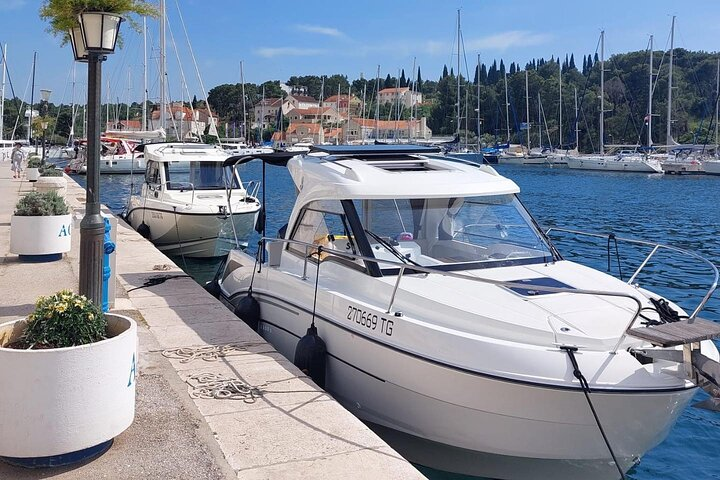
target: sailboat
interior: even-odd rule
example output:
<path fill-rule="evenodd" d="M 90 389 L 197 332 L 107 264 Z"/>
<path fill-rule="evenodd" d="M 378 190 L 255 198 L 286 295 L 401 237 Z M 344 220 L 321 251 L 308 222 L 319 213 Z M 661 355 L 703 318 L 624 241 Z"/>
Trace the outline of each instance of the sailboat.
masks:
<path fill-rule="evenodd" d="M 604 29 L 600 35 L 600 110 L 599 133 L 599 155 L 567 155 L 567 163 L 569 168 L 574 169 L 604 171 L 650 173 L 662 173 L 660 162 L 653 158 L 633 151 L 621 151 L 614 155 L 605 154 L 604 135 L 604 114 L 605 110 L 604 101 Z"/>
<path fill-rule="evenodd" d="M 477 163 L 483 163 L 483 156 L 479 149 L 467 144 L 467 136 L 464 144 L 460 143 L 461 120 L 462 120 L 460 95 L 461 97 L 461 45 L 462 37 L 460 19 L 460 9 L 457 13 L 457 85 L 456 118 L 456 123 L 455 140 L 451 143 L 452 148 L 446 152 L 447 156 Z M 478 103 L 479 101 L 479 77 L 478 79 Z M 480 135 L 478 126 L 478 137 Z M 479 115 L 479 105 L 478 107 L 478 117 Z"/>
<path fill-rule="evenodd" d="M 499 154 L 498 159 L 498 164 L 531 165 L 542 165 L 547 164 L 547 155 L 540 153 L 531 151 L 530 138 L 531 126 L 530 121 L 529 98 L 529 87 L 528 72 L 526 69 L 525 74 L 526 104 L 526 118 L 527 122 L 525 126 L 527 146 L 517 145 L 511 145 Z M 505 84 L 507 96 L 507 80 Z"/>

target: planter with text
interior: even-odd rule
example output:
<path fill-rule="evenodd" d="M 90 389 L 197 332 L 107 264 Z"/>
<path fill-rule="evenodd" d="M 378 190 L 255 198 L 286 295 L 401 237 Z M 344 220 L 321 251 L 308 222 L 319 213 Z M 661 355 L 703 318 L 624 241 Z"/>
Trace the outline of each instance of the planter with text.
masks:
<path fill-rule="evenodd" d="M 5 348 L 20 338 L 27 325 L 25 318 L 0 325 L 0 386 L 0 410 L 3 414 L 2 429 L 0 436 L 0 456 L 7 462 L 27 467 L 44 467 L 70 464 L 98 455 L 111 446 L 112 439 L 128 428 L 133 422 L 135 409 L 135 384 L 137 353 L 137 326 L 133 320 L 122 315 L 107 314 L 107 339 L 83 345 L 64 348 L 28 349 Z"/>
<path fill-rule="evenodd" d="M 23 256 L 25 260 L 38 261 L 50 261 L 62 258 L 62 254 L 70 251 L 71 247 L 72 216 L 68 213 L 68 209 L 64 199 L 55 192 L 42 193 L 32 192 L 19 200 L 16 206 L 15 214 L 11 217 L 10 252 Z"/>

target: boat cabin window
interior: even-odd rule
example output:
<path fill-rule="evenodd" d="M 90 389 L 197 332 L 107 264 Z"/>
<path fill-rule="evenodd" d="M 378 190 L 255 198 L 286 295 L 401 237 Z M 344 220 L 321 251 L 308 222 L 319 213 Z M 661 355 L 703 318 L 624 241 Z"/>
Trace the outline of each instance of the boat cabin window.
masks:
<path fill-rule="evenodd" d="M 342 205 L 340 201 L 315 201 L 307 205 L 302 211 L 294 229 L 291 239 L 301 242 L 321 246 L 327 250 L 334 250 L 350 254 L 357 254 L 357 244 Z M 306 251 L 305 246 L 289 242 L 287 249 L 304 256 L 309 255 L 316 260 L 318 256 L 318 250 L 310 248 Z M 321 259 L 329 258 L 327 254 L 320 253 Z M 344 260 L 334 256 L 333 259 Z M 361 262 L 355 263 L 362 266 Z M 349 258 L 347 262 L 353 262 Z"/>
<path fill-rule="evenodd" d="M 232 178 L 232 184 L 231 188 L 236 189 L 240 188 L 240 182 L 238 177 L 232 168 L 223 166 L 223 162 L 205 161 L 189 161 L 189 170 L 182 171 L 174 171 L 170 168 L 166 172 L 168 190 L 186 190 L 189 188 L 196 190 L 223 190 L 228 187 L 228 183 Z"/>
<path fill-rule="evenodd" d="M 545 263 L 555 260 L 552 249 L 538 230 L 529 214 L 513 194 L 471 197 L 370 200 L 353 200 L 354 204 L 362 223 L 374 257 L 389 261 L 445 270 L 460 270 L 539 263 Z M 383 273 L 392 273 L 390 266 L 380 264 Z"/>
<path fill-rule="evenodd" d="M 147 164 L 145 177 L 146 183 L 151 184 L 160 184 L 160 172 L 159 163 L 152 161 L 148 161 Z"/>

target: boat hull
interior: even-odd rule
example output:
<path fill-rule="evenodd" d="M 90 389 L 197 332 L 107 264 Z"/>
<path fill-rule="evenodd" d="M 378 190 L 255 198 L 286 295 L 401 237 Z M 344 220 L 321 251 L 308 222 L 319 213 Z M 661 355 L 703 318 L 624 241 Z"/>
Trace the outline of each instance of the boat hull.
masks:
<path fill-rule="evenodd" d="M 130 209 L 126 217 L 131 226 L 136 230 L 144 222 L 149 228 L 149 239 L 159 250 L 168 255 L 191 257 L 216 257 L 225 255 L 233 248 L 237 247 L 234 234 L 236 234 L 241 246 L 247 246 L 247 240 L 254 228 L 259 211 L 259 205 L 248 204 L 249 208 L 229 214 L 184 212 L 182 208 L 174 210 L 166 205 L 154 205 L 148 204 L 144 206 L 136 206 Z"/>
<path fill-rule="evenodd" d="M 625 172 L 648 173 L 663 173 L 659 163 L 655 162 L 648 162 L 640 160 L 617 159 L 616 157 L 577 157 L 567 156 L 567 162 L 568 168 L 572 169 L 602 171 Z"/>
<path fill-rule="evenodd" d="M 101 174 L 119 174 L 144 173 L 145 169 L 145 160 L 141 157 L 137 158 L 127 157 L 101 157 L 99 165 Z"/>
<path fill-rule="evenodd" d="M 606 478 L 616 472 L 584 395 L 579 388 L 567 388 L 520 381 L 457 368 L 390 345 L 348 327 L 346 319 L 336 312 L 316 312 L 315 323 L 328 348 L 326 389 L 350 411 L 363 420 L 392 432 L 385 439 L 412 462 L 452 472 L 506 478 L 528 478 L 528 472 L 541 466 L 550 478 Z M 615 452 L 626 471 L 644 453 L 661 442 L 694 393 L 693 387 L 662 392 L 641 392 L 593 393 L 591 397 Z M 307 296 L 302 287 L 278 276 L 269 280 L 294 294 L 284 297 L 263 289 L 264 282 L 256 278 L 252 294 L 260 303 L 262 317 L 258 332 L 289 359 L 293 358 L 297 343 L 311 321 L 312 311 L 296 302 Z M 243 292 L 223 299 L 232 308 Z M 343 304 L 343 297 L 338 295 L 331 304 Z M 402 320 L 395 319 L 396 329 Z"/>
<path fill-rule="evenodd" d="M 525 157 L 521 156 L 506 156 L 500 155 L 498 158 L 498 163 L 502 165 L 502 164 L 511 165 L 545 165 L 549 162 L 546 156 L 529 156 Z"/>

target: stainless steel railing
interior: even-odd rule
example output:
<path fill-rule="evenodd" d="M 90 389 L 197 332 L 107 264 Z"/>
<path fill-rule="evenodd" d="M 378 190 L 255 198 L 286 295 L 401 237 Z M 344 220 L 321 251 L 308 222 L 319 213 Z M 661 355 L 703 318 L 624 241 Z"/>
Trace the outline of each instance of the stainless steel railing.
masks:
<path fill-rule="evenodd" d="M 431 268 L 389 260 L 348 253 L 322 247 L 316 244 L 289 239 L 281 239 L 270 237 L 261 237 L 262 249 L 266 244 L 279 243 L 304 247 L 304 258 L 302 280 L 308 279 L 307 272 L 308 260 L 314 255 L 320 253 L 353 261 L 359 260 L 371 263 L 388 265 L 400 268 L 388 302 L 386 313 L 391 313 L 400 284 L 405 274 L 406 270 L 427 275 L 438 275 L 502 287 L 528 289 L 528 284 L 496 280 L 447 271 L 443 271 Z M 568 288 L 533 285 L 531 289 L 551 293 L 568 293 L 582 295 L 591 295 L 621 298 L 626 298 L 635 303 L 635 308 L 624 332 L 611 352 L 615 354 L 627 335 L 627 330 L 635 323 L 643 306 L 642 301 L 635 296 L 627 293 L 598 290 Z M 322 255 L 318 255 L 318 263 L 323 262 Z"/>
<path fill-rule="evenodd" d="M 651 251 L 641 263 L 627 282 L 632 285 L 635 280 L 651 259 L 659 250 L 664 249 L 672 251 L 698 260 L 708 265 L 712 273 L 713 279 L 709 288 L 699 304 L 689 317 L 690 321 L 694 320 L 703 308 L 718 286 L 719 276 L 718 269 L 711 261 L 696 253 L 676 247 L 668 245 L 640 240 L 613 236 L 609 238 L 609 235 L 555 227 L 546 230 L 544 234 L 548 235 L 553 231 L 605 239 L 611 238 L 615 240 L 643 246 L 652 247 Z"/>

